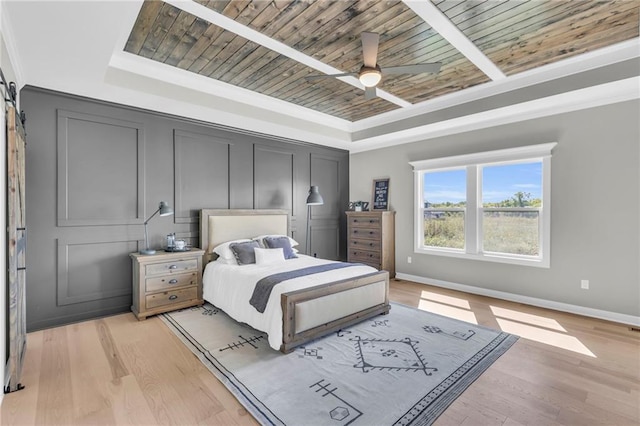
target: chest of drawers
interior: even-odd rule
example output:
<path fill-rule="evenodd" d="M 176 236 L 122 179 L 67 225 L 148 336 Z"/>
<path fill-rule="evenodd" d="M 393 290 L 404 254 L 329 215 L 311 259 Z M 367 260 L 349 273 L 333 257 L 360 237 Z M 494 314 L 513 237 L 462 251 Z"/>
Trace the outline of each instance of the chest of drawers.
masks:
<path fill-rule="evenodd" d="M 395 277 L 395 211 L 375 211 L 361 212 L 347 211 L 347 260 L 351 262 L 364 263 L 379 269 L 388 271 L 390 278 Z"/>
<path fill-rule="evenodd" d="M 131 309 L 139 320 L 155 314 L 197 305 L 203 304 L 202 287 L 202 262 L 204 251 L 199 249 L 193 249 L 187 252 L 175 252 L 171 253 L 161 252 L 151 255 L 143 255 L 139 253 L 130 254 L 133 264 L 133 301 Z"/>

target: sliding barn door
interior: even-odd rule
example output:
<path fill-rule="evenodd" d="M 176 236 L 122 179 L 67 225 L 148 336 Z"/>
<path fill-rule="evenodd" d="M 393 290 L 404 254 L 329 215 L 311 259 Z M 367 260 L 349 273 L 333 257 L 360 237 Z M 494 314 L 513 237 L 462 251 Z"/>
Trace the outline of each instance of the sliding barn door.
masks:
<path fill-rule="evenodd" d="M 8 343 L 7 364 L 5 382 L 5 392 L 12 392 L 22 388 L 20 380 L 26 344 L 25 278 L 26 240 L 25 207 L 25 135 L 21 123 L 17 118 L 15 108 L 10 105 L 7 109 L 7 215 L 8 275 Z"/>

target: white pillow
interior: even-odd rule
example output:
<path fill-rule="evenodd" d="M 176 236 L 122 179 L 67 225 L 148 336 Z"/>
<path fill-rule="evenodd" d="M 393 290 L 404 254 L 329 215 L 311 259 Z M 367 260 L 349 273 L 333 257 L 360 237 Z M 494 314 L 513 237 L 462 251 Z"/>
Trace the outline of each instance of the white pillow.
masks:
<path fill-rule="evenodd" d="M 223 257 L 219 257 L 214 261 L 219 264 L 232 265 L 238 265 L 237 260 L 236 262 L 235 258 L 231 259 L 228 259 Z"/>
<path fill-rule="evenodd" d="M 237 240 L 229 241 L 216 246 L 212 251 L 222 258 L 229 260 L 234 260 L 235 262 L 235 257 L 232 251 L 229 247 L 230 244 L 243 242 L 252 241 L 249 239 L 241 239 Z"/>
<path fill-rule="evenodd" d="M 287 237 L 289 240 L 291 247 L 294 247 L 300 245 L 297 241 L 290 237 L 285 235 L 270 234 L 266 235 L 263 235 L 251 238 L 254 240 L 258 241 L 261 247 L 266 248 L 265 243 L 264 245 L 263 239 L 267 237 L 277 238 L 278 237 Z"/>
<path fill-rule="evenodd" d="M 277 263 L 285 261 L 283 248 L 268 249 L 262 248 L 256 248 L 254 249 L 256 260 L 256 265 L 265 265 Z"/>

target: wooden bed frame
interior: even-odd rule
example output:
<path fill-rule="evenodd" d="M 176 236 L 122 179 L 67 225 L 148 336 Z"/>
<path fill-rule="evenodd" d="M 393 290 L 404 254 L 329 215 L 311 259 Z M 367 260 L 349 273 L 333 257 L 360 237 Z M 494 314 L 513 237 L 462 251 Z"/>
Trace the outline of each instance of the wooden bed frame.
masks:
<path fill-rule="evenodd" d="M 370 274 L 320 285 L 305 289 L 282 294 L 281 301 L 283 316 L 283 340 L 280 350 L 284 353 L 290 352 L 296 347 L 316 338 L 380 314 L 388 314 L 390 307 L 388 298 L 389 284 L 389 275 L 387 271 L 380 271 Z M 232 240 L 271 234 L 290 235 L 290 217 L 286 210 L 237 210 L 203 209 L 200 213 L 200 236 L 201 246 L 205 251 L 204 264 L 214 260 L 213 248 L 222 243 Z M 356 307 L 357 311 L 346 311 L 342 307 L 337 313 L 333 307 L 340 306 L 339 297 L 349 295 L 349 297 L 358 296 L 358 300 L 362 300 L 363 305 Z M 302 319 L 320 313 L 315 322 Z"/>

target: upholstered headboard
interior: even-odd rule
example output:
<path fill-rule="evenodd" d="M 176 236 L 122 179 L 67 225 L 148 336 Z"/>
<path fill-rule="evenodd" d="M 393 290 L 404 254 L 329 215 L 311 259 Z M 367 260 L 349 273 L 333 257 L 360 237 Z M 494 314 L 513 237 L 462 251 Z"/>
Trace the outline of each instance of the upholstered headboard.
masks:
<path fill-rule="evenodd" d="M 209 209 L 202 209 L 200 213 L 200 243 L 205 252 L 205 264 L 214 259 L 212 251 L 217 245 L 228 241 L 245 238 L 250 238 L 261 235 L 269 234 L 290 235 L 290 218 L 287 210 L 251 210 L 247 209 L 237 210 Z"/>

